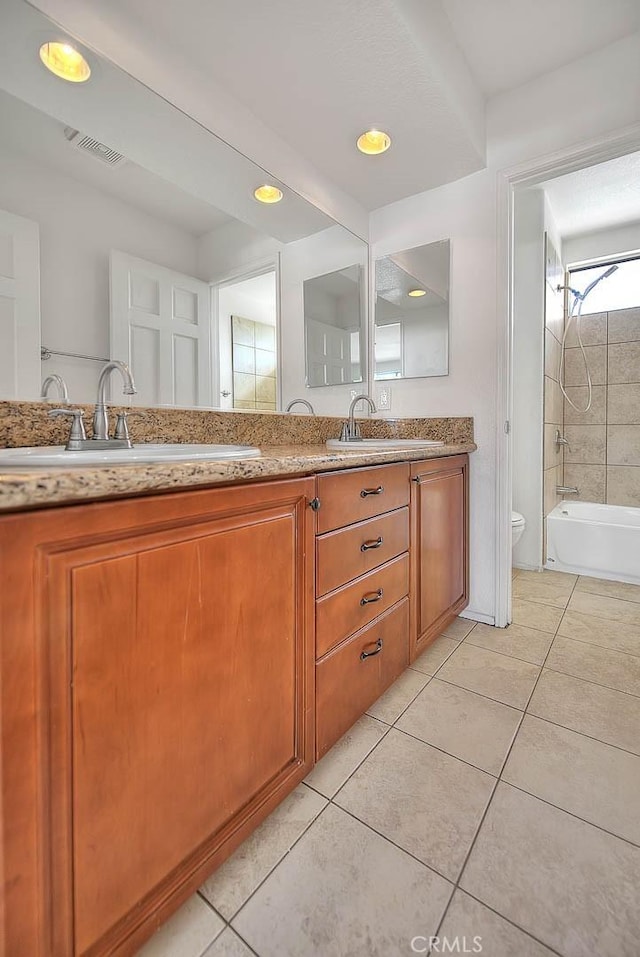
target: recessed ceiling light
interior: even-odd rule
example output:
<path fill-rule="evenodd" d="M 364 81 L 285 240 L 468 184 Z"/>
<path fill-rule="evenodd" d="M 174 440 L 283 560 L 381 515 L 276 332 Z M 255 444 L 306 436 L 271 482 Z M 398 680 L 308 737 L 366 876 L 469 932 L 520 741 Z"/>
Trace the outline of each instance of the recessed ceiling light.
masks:
<path fill-rule="evenodd" d="M 270 204 L 276 203 L 281 201 L 283 197 L 283 192 L 277 187 L 270 185 L 264 184 L 254 190 L 254 197 L 259 201 L 263 203 Z"/>
<path fill-rule="evenodd" d="M 408 296 L 412 297 L 417 298 L 424 296 L 427 294 L 425 289 L 415 288 L 408 291 Z"/>
<path fill-rule="evenodd" d="M 40 58 L 45 67 L 57 76 L 70 82 L 79 83 L 87 82 L 92 72 L 89 65 L 81 53 L 68 43 L 58 42 L 48 42 L 41 45 L 39 52 Z"/>
<path fill-rule="evenodd" d="M 378 130 L 372 129 L 361 134 L 357 141 L 357 148 L 362 152 L 369 155 L 376 155 L 384 152 L 391 146 L 391 137 L 386 133 Z"/>

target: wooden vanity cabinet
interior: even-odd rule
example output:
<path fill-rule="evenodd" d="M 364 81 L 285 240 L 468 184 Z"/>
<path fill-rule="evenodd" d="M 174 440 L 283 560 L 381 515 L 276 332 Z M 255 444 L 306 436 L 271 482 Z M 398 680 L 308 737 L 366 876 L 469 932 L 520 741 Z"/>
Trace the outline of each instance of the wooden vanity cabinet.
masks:
<path fill-rule="evenodd" d="M 0 808 L 4 888 L 0 951 L 8 957 L 96 957 L 134 954 L 148 936 L 308 773 L 314 758 L 313 544 L 315 479 L 304 478 L 0 516 L 1 593 L 0 622 L 2 789 Z"/>
<path fill-rule="evenodd" d="M 468 550 L 468 455 L 464 454 L 411 464 L 411 471 L 411 661 L 416 658 L 468 604 L 469 557 Z"/>

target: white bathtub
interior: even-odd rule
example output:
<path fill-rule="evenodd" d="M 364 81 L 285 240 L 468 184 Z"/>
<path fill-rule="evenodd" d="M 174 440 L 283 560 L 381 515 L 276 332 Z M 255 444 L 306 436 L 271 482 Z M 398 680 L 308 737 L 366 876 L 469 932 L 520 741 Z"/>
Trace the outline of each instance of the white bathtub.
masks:
<path fill-rule="evenodd" d="M 640 584 L 640 508 L 606 505 L 575 501 L 563 501 L 547 516 L 547 568 L 611 580 Z"/>

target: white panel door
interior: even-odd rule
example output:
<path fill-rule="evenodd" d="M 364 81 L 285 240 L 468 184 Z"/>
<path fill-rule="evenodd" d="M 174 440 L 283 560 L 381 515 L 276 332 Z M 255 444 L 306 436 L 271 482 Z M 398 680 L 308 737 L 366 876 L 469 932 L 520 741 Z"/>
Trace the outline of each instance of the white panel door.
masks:
<path fill-rule="evenodd" d="M 0 399 L 37 399 L 40 393 L 41 375 L 39 228 L 36 222 L 0 210 Z"/>
<path fill-rule="evenodd" d="M 350 333 L 345 330 L 307 317 L 305 322 L 306 334 L 307 364 L 308 386 L 316 386 L 338 384 L 351 381 Z"/>
<path fill-rule="evenodd" d="M 124 360 L 130 365 L 138 391 L 135 400 L 137 405 L 211 406 L 213 391 L 212 375 L 210 290 L 208 284 L 197 279 L 112 249 L 110 257 L 110 349 L 112 358 Z"/>

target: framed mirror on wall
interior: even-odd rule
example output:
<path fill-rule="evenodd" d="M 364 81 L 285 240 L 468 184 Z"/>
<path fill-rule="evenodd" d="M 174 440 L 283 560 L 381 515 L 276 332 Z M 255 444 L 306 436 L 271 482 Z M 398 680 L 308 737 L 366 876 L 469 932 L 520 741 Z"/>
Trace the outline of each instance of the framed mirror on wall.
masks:
<path fill-rule="evenodd" d="M 375 267 L 374 360 L 373 376 L 375 381 L 447 375 L 449 370 L 449 332 L 450 240 L 443 240 L 385 256 L 376 260 Z"/>
<path fill-rule="evenodd" d="M 0 398 L 38 399 L 43 378 L 54 373 L 65 377 L 71 402 L 94 402 L 100 368 L 111 357 L 130 363 L 139 393 L 132 400 L 137 405 L 275 410 L 305 391 L 304 283 L 329 273 L 360 269 L 363 284 L 369 251 L 366 243 L 118 67 L 77 42 L 27 3 L 15 2 L 3 17 L 0 57 Z M 72 43 L 85 59 L 90 71 L 84 82 L 69 82 L 47 69 L 40 58 L 40 46 L 55 40 Z M 366 341 L 366 311 L 361 312 L 360 342 Z"/>

